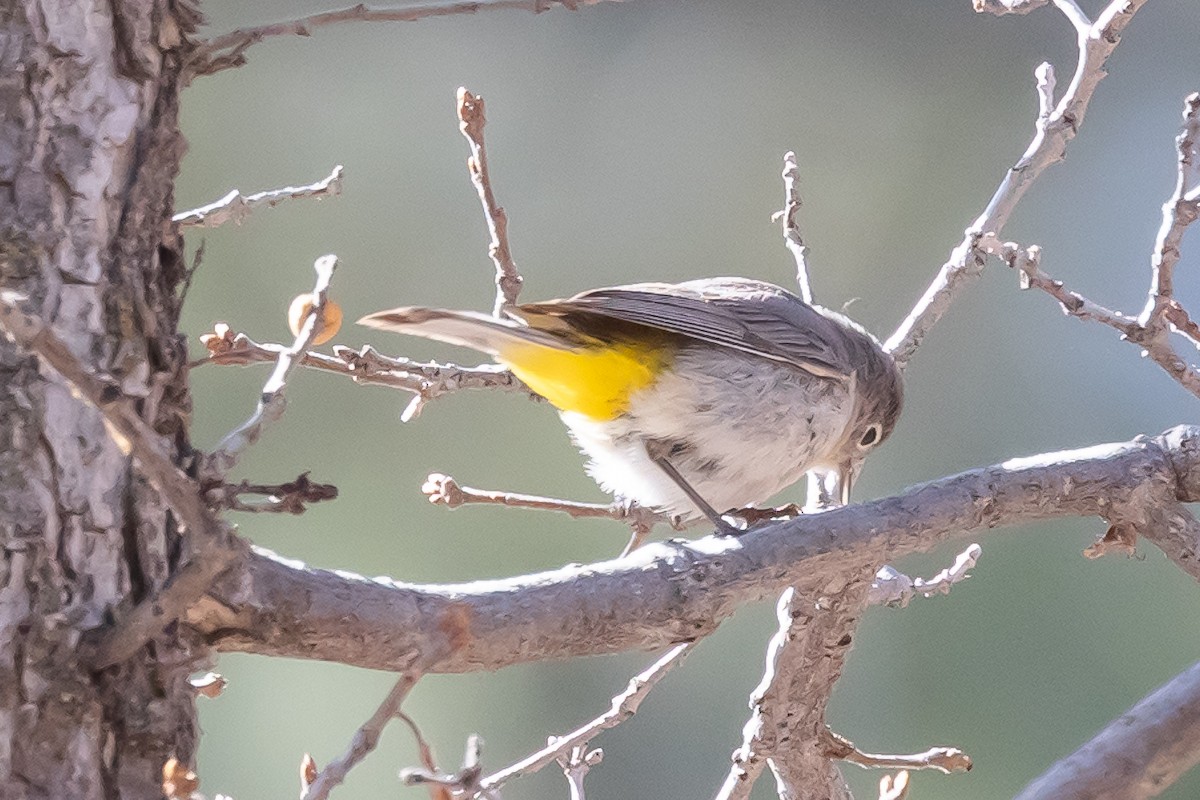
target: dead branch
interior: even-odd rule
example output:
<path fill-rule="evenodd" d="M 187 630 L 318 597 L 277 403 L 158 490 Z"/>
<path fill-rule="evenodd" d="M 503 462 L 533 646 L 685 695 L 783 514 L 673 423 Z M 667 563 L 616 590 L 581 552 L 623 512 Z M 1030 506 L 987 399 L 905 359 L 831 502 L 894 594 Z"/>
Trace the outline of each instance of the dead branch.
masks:
<path fill-rule="evenodd" d="M 343 169 L 342 165 L 337 165 L 328 177 L 311 184 L 299 186 L 291 186 L 245 195 L 235 188 L 217 201 L 197 208 L 175 214 L 171 220 L 183 227 L 196 227 L 213 228 L 230 221 L 240 225 L 256 207 L 272 208 L 287 200 L 311 197 L 335 196 L 341 194 Z"/>
<path fill-rule="evenodd" d="M 320 316 L 327 299 L 330 282 L 338 264 L 336 256 L 328 255 L 320 258 L 313 264 L 317 277 L 313 292 L 312 310 L 304 321 L 292 345 L 277 354 L 275 368 L 264 385 L 255 412 L 243 423 L 224 437 L 215 450 L 207 455 L 201 473 L 208 478 L 221 478 L 230 471 L 249 447 L 258 441 L 266 427 L 279 419 L 286 408 L 286 384 L 291 373 L 297 367 L 318 333 Z"/>
<path fill-rule="evenodd" d="M 212 38 L 196 47 L 188 60 L 187 73 L 190 77 L 213 74 L 228 68 L 241 66 L 246 62 L 245 53 L 252 45 L 275 36 L 310 36 L 315 28 L 350 22 L 411 22 L 434 17 L 476 13 L 481 10 L 525 10 L 538 13 L 559 5 L 571 10 L 583 5 L 592 5 L 605 0 L 434 0 L 425 4 L 403 8 L 371 8 L 362 4 L 343 9 L 315 14 L 294 20 L 240 29 Z"/>
<path fill-rule="evenodd" d="M 491 183 L 483 132 L 486 122 L 484 99 L 460 87 L 457 94 L 457 111 L 460 122 L 460 130 L 469 143 L 471 154 L 467 162 L 470 176 L 479 196 L 490 234 L 489 255 L 495 266 L 496 297 L 493 310 L 494 315 L 500 315 L 505 307 L 516 304 L 523 280 L 512 257 L 507 233 L 508 215 L 496 202 Z"/>
<path fill-rule="evenodd" d="M 978 544 L 973 543 L 957 556 L 953 564 L 927 580 L 918 577 L 914 579 L 886 565 L 878 571 L 872 583 L 868 599 L 869 604 L 904 607 L 916 596 L 930 597 L 936 594 L 948 594 L 953 585 L 969 577 L 969 570 L 975 566 L 982 551 Z"/>
<path fill-rule="evenodd" d="M 356 350 L 339 345 L 333 347 L 334 357 L 310 350 L 300 356 L 300 366 L 347 377 L 357 383 L 389 387 L 413 393 L 414 398 L 401 416 L 402 421 L 408 421 L 417 416 L 426 402 L 457 391 L 483 389 L 522 392 L 532 399 L 542 400 L 504 367 L 493 364 L 465 367 L 449 363 L 419 362 L 409 359 L 384 356 L 368 345 Z M 286 346 L 274 343 L 258 343 L 242 333 L 236 333 L 223 323 L 217 323 L 212 332 L 199 337 L 208 351 L 208 356 L 193 363 L 192 368 L 205 364 L 244 365 L 275 362 Z"/>
<path fill-rule="evenodd" d="M 776 219 L 781 222 L 786 247 L 792 254 L 796 264 L 797 283 L 800 297 L 807 303 L 813 303 L 813 297 L 809 264 L 807 259 L 808 249 L 804 242 L 796 216 L 802 204 L 799 194 L 798 185 L 800 175 L 795 153 L 789 150 L 784 157 L 784 167 L 782 175 L 785 189 L 785 208 L 776 214 Z"/>

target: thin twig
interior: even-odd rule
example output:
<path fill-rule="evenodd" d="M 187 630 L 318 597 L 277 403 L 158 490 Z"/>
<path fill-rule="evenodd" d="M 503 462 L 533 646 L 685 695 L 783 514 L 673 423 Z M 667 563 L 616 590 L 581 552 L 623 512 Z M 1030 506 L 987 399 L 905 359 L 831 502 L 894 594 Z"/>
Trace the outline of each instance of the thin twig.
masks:
<path fill-rule="evenodd" d="M 460 130 L 469 143 L 471 154 L 467 162 L 470 175 L 480 199 L 490 234 L 489 255 L 495 266 L 496 297 L 493 312 L 498 317 L 505 308 L 516 304 L 523 280 L 512 257 L 507 234 L 507 214 L 496 202 L 491 184 L 484 138 L 484 128 L 486 124 L 485 104 L 482 97 L 473 94 L 462 86 L 457 93 L 457 111 L 460 122 Z"/>
<path fill-rule="evenodd" d="M 934 280 L 906 318 L 887 341 L 885 346 L 902 368 L 911 359 L 926 335 L 949 308 L 963 287 L 982 272 L 986 257 L 979 247 L 979 238 L 988 233 L 998 237 L 1019 201 L 1032 184 L 1048 166 L 1063 159 L 1068 144 L 1082 123 L 1094 91 L 1105 74 L 1104 65 L 1116 46 L 1125 27 L 1146 0 L 1113 0 L 1090 27 L 1078 34 L 1078 62 L 1071 83 L 1053 110 L 1044 120 L 1041 108 L 1045 104 L 1047 69 L 1040 67 L 1038 76 L 1039 114 L 1034 136 L 1023 155 L 1007 173 L 984 210 L 967 230 L 962 241 L 954 249 Z M 977 8 L 995 12 L 996 2 L 977 2 Z M 1080 19 L 1071 12 L 1067 16 L 1076 26 Z"/>
<path fill-rule="evenodd" d="M 918 770 L 931 769 L 947 774 L 966 772 L 972 769 L 972 761 L 962 750 L 950 747 L 934 747 L 922 753 L 897 755 L 866 753 L 857 749 L 850 740 L 826 730 L 823 745 L 830 757 L 867 768 Z"/>
<path fill-rule="evenodd" d="M 335 196 L 341 194 L 343 166 L 337 164 L 329 176 L 312 184 L 300 186 L 291 186 L 244 195 L 239 190 L 234 189 L 215 202 L 193 209 L 175 214 L 172 220 L 184 227 L 197 227 L 214 228 L 229 221 L 239 224 L 247 218 L 253 209 L 260 206 L 275 207 L 286 200 L 310 197 Z"/>
<path fill-rule="evenodd" d="M 586 503 L 517 493 L 483 490 L 463 486 L 450 476 L 433 472 L 427 478 L 421 489 L 431 503 L 453 509 L 469 504 L 498 505 L 509 507 L 562 512 L 574 518 L 598 518 L 611 519 L 638 526 L 650 528 L 657 524 L 665 524 L 680 532 L 686 528 L 679 519 L 630 502 L 617 502 L 608 504 Z"/>
<path fill-rule="evenodd" d="M 603 749 L 588 750 L 586 745 L 578 745 L 571 748 L 570 752 L 559 756 L 557 760 L 561 767 L 564 775 L 568 780 L 570 791 L 570 800 L 585 800 L 584 779 L 592 767 L 598 765 L 603 760 Z"/>
<path fill-rule="evenodd" d="M 310 504 L 336 499 L 338 495 L 337 486 L 316 483 L 308 479 L 309 472 L 304 472 L 295 480 L 281 484 L 255 484 L 244 480 L 237 484 L 224 484 L 208 491 L 206 495 L 212 506 L 237 511 L 256 513 L 272 512 L 277 513 L 302 514 Z M 242 499 L 242 495 L 259 495 L 265 499 L 257 502 L 248 502 Z"/>
<path fill-rule="evenodd" d="M 882 605 L 904 607 L 916 596 L 930 597 L 936 594 L 948 594 L 951 587 L 969 577 L 969 570 L 975 566 L 982 551 L 978 544 L 972 543 L 956 557 L 954 563 L 927 580 L 920 578 L 913 579 L 887 564 L 877 572 L 868 596 L 868 602 L 872 605 Z"/>
<path fill-rule="evenodd" d="M 315 28 L 348 22 L 413 22 L 427 18 L 463 14 L 473 14 L 481 10 L 526 10 L 538 13 L 559 5 L 571 10 L 583 5 L 592 5 L 604 0 L 446 0 L 439 2 L 435 1 L 423 5 L 395 8 L 376 9 L 360 4 L 348 8 L 320 13 L 294 20 L 240 29 L 213 38 L 203 43 L 192 53 L 187 65 L 187 77 L 211 74 L 245 63 L 245 51 L 254 44 L 274 36 L 309 36 Z"/>
<path fill-rule="evenodd" d="M 494 364 L 465 367 L 449 363 L 419 362 L 409 359 L 384 356 L 369 345 L 357 350 L 342 346 L 333 346 L 334 357 L 310 350 L 300 356 L 300 366 L 345 376 L 357 383 L 390 387 L 413 393 L 415 397 L 402 416 L 402 421 L 408 421 L 417 416 L 427 401 L 462 390 L 488 389 L 520 392 L 535 400 L 542 399 L 506 369 Z M 225 323 L 217 323 L 212 332 L 199 337 L 208 351 L 208 356 L 191 363 L 192 368 L 208 364 L 240 366 L 261 363 L 274 363 L 287 346 L 275 343 L 258 343 L 242 333 L 235 333 Z"/>
<path fill-rule="evenodd" d="M 417 681 L 419 676 L 412 673 L 405 673 L 399 678 L 383 701 L 371 716 L 355 733 L 346 752 L 339 758 L 329 763 L 310 784 L 306 793 L 302 794 L 301 800 L 325 800 L 332 789 L 343 782 L 351 769 L 363 760 L 376 746 L 386 725 L 398 715 L 401 705 Z"/>
<path fill-rule="evenodd" d="M 418 756 L 423 768 L 432 774 L 439 772 L 432 748 L 429 744 L 416 722 L 409 716 L 401 711 L 395 716 L 408 726 L 416 741 L 418 748 Z M 428 784 L 430 800 L 453 800 L 453 793 L 448 787 L 432 784 Z"/>
<path fill-rule="evenodd" d="M 111 628 L 102 632 L 98 641 L 88 641 L 85 657 L 97 670 L 126 659 L 183 614 L 211 585 L 213 580 L 245 552 L 245 544 L 235 535 L 233 527 L 216 517 L 203 505 L 198 485 L 165 455 L 161 438 L 138 414 L 133 402 L 115 384 L 92 373 L 41 318 L 22 309 L 23 298 L 8 290 L 0 293 L 0 326 L 21 346 L 35 353 L 75 388 L 81 398 L 98 409 L 105 417 L 111 435 L 121 448 L 137 460 L 146 479 L 159 491 L 185 528 L 189 561 L 174 573 L 164 587 L 123 615 Z"/>
<path fill-rule="evenodd" d="M 419 768 L 407 768 L 400 771 L 400 779 L 406 786 L 422 786 L 443 791 L 454 797 L 468 797 L 483 800 L 500 800 L 499 790 L 486 788 L 481 785 L 482 767 L 482 739 L 476 734 L 468 736 L 462 767 L 456 773 L 443 773 L 435 769 Z"/>
<path fill-rule="evenodd" d="M 1162 221 L 1156 240 L 1151 261 L 1151 281 L 1148 300 L 1138 320 L 1145 327 L 1154 326 L 1157 317 L 1161 318 L 1174 295 L 1173 273 L 1180 256 L 1180 247 L 1184 232 L 1200 213 L 1200 206 L 1194 198 L 1189 202 L 1188 196 L 1196 176 L 1192 173 L 1200 161 L 1197 149 L 1200 138 L 1200 93 L 1193 93 L 1185 99 L 1182 128 L 1176 140 L 1177 167 L 1176 184 L 1171 196 L 1163 206 Z"/>
<path fill-rule="evenodd" d="M 783 211 L 777 212 L 776 219 L 781 221 L 785 245 L 792 254 L 796 264 L 796 277 L 801 299 L 810 304 L 813 303 L 810 270 L 807 258 L 808 249 L 803 240 L 796 216 L 802 204 L 798 189 L 800 173 L 794 151 L 788 151 L 784 157 L 784 168 L 782 174 L 785 191 L 785 205 Z"/>
<path fill-rule="evenodd" d="M 879 800 L 907 800 L 909 785 L 909 772 L 902 770 L 895 775 L 886 775 L 880 780 L 879 791 Z"/>
<path fill-rule="evenodd" d="M 1200 369 L 1178 355 L 1169 336 L 1176 333 L 1200 349 L 1200 328 L 1173 296 L 1173 270 L 1180 257 L 1180 245 L 1186 228 L 1200 217 L 1200 187 L 1192 185 L 1200 158 L 1200 93 L 1194 93 L 1185 100 L 1182 129 L 1176 140 L 1178 169 L 1175 188 L 1163 208 L 1163 217 L 1152 256 L 1149 298 L 1137 317 L 1106 308 L 1065 287 L 1064 283 L 1044 274 L 1040 267 L 1041 250 L 1035 245 L 1023 247 L 1013 242 L 1001 242 L 994 233 L 986 233 L 976 237 L 975 248 L 982 253 L 996 256 L 1019 273 L 1022 289 L 1037 288 L 1057 300 L 1065 313 L 1080 319 L 1098 322 L 1119 331 L 1124 339 L 1142 348 L 1143 353 L 1193 395 L 1200 397 Z"/>
<path fill-rule="evenodd" d="M 547 746 L 519 761 L 482 779 L 480 784 L 483 789 L 496 791 L 512 779 L 536 772 L 577 746 L 585 745 L 600 732 L 614 727 L 633 716 L 650 691 L 673 667 L 682 662 L 695 643 L 689 642 L 675 646 L 645 670 L 631 679 L 627 689 L 614 697 L 609 710 L 572 732 L 560 737 L 552 737 Z"/>
<path fill-rule="evenodd" d="M 337 256 L 327 255 L 316 260 L 314 267 L 317 277 L 314 287 L 312 309 L 298 333 L 292 345 L 278 353 L 275 368 L 264 385 L 255 412 L 245 422 L 225 436 L 214 451 L 207 456 L 202 474 L 210 478 L 221 478 L 231 470 L 248 448 L 257 441 L 266 427 L 280 418 L 286 409 L 285 389 L 288 378 L 299 363 L 318 332 L 320 316 L 326 302 L 331 279 L 337 266 Z"/>

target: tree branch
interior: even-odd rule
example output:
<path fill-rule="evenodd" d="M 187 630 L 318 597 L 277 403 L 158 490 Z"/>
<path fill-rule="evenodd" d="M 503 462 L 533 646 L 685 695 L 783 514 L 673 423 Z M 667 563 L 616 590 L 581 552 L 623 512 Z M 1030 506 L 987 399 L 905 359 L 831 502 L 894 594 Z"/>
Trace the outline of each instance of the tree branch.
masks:
<path fill-rule="evenodd" d="M 206 478 L 223 477 L 234 467 L 244 452 L 258 440 L 267 426 L 280 418 L 286 407 L 285 393 L 287 381 L 318 333 L 322 309 L 327 301 L 330 282 L 337 265 L 337 256 L 325 255 L 313 263 L 317 276 L 312 295 L 312 307 L 291 346 L 278 352 L 274 369 L 263 387 L 255 412 L 243 423 L 224 437 L 215 450 L 206 457 L 202 472 Z"/>
<path fill-rule="evenodd" d="M 1105 727 L 1097 736 L 1073 754 L 1054 765 L 1022 790 L 1015 800 L 1142 800 L 1156 796 L 1188 770 L 1200 763 L 1200 663 L 1197 663 L 1140 701 L 1135 706 Z"/>
<path fill-rule="evenodd" d="M 234 189 L 215 202 L 194 209 L 174 214 L 172 221 L 184 227 L 199 227 L 214 228 L 229 221 L 239 224 L 258 206 L 274 207 L 287 200 L 310 197 L 335 196 L 341 194 L 343 166 L 337 164 L 329 176 L 312 184 L 300 186 L 289 186 L 278 189 L 258 192 L 247 196 Z"/>
<path fill-rule="evenodd" d="M 1079 128 L 1096 87 L 1105 75 L 1104 65 L 1118 43 L 1122 31 L 1146 0 L 1113 0 L 1094 23 L 1081 30 L 1077 27 L 1081 21 L 1075 14 L 1067 14 L 1078 31 L 1078 59 L 1075 73 L 1068 89 L 1049 115 L 1044 113 L 1052 73 L 1044 66 L 1038 72 L 1039 113 L 1034 136 L 1023 155 L 1007 173 L 982 213 L 972 224 L 917 304 L 884 345 L 902 367 L 907 364 L 929 331 L 946 312 L 962 288 L 981 273 L 987 256 L 979 246 L 980 237 L 989 233 L 998 237 L 1016 205 L 1038 176 L 1049 166 L 1063 159 L 1068 144 Z M 1031 4 L 976 0 L 976 9 L 995 12 L 997 7 L 1026 6 Z"/>
<path fill-rule="evenodd" d="M 389 387 L 413 393 L 414 397 L 400 418 L 406 422 L 417 417 L 427 401 L 458 391 L 483 389 L 521 392 L 536 400 L 542 399 L 505 368 L 492 364 L 465 367 L 450 363 L 419 362 L 409 359 L 384 356 L 368 345 L 356 350 L 338 345 L 333 347 L 334 357 L 310 350 L 300 355 L 300 366 L 348 377 L 356 383 Z M 217 323 L 212 332 L 199 337 L 208 351 L 208 356 L 192 363 L 192 367 L 208 364 L 229 365 L 247 365 L 261 363 L 274 363 L 286 346 L 275 343 L 258 343 L 242 333 L 236 333 L 223 323 Z"/>
<path fill-rule="evenodd" d="M 472 182 L 476 189 L 484 212 L 490 235 L 489 255 L 495 266 L 496 295 L 493 312 L 498 317 L 505 307 L 516 304 L 523 280 L 512 257 L 507 233 L 508 215 L 497 203 L 492 189 L 483 132 L 487 121 L 484 99 L 460 86 L 457 95 L 457 112 L 460 123 L 460 130 L 469 143 L 471 154 L 467 163 Z"/>
<path fill-rule="evenodd" d="M 509 579 L 436 586 L 409 584 L 311 568 L 257 550 L 242 567 L 228 573 L 186 618 L 220 650 L 339 661 L 347 664 L 400 671 L 467 672 L 538 660 L 663 647 L 705 636 L 743 604 L 764 600 L 819 573 L 846 577 L 879 565 L 982 530 L 1065 516 L 1095 516 L 1150 540 L 1189 575 L 1200 580 L 1200 526 L 1181 503 L 1200 501 L 1200 427 L 1180 426 L 1160 436 L 1014 460 L 920 485 L 896 496 L 757 527 L 740 537 L 652 543 L 623 558 Z"/>
<path fill-rule="evenodd" d="M 560 737 L 551 737 L 547 745 L 523 759 L 482 779 L 480 783 L 482 789 L 497 791 L 507 782 L 521 776 L 534 773 L 578 747 L 583 749 L 599 732 L 615 727 L 636 714 L 642 702 L 658 682 L 674 667 L 681 663 L 692 648 L 692 643 L 678 644 L 631 680 L 624 692 L 613 697 L 609 710 L 570 733 Z"/>
<path fill-rule="evenodd" d="M 399 678 L 375 712 L 356 732 L 346 752 L 338 759 L 328 764 L 309 785 L 307 791 L 301 794 L 301 800 L 326 800 L 331 790 L 344 781 L 350 770 L 374 750 L 386 725 L 398 716 L 402 703 L 416 683 L 417 675 L 405 674 Z"/>
<path fill-rule="evenodd" d="M 186 74 L 190 77 L 212 74 L 228 68 L 242 66 L 245 62 L 245 51 L 254 44 L 274 36 L 310 36 L 313 29 L 348 22 L 413 22 L 428 18 L 464 14 L 473 14 L 481 10 L 525 10 L 538 13 L 559 5 L 574 11 L 579 5 L 592 5 L 605 0 L 435 0 L 424 5 L 377 9 L 360 4 L 348 8 L 315 14 L 294 20 L 240 29 L 213 38 L 201 43 L 192 53 L 187 63 Z"/>

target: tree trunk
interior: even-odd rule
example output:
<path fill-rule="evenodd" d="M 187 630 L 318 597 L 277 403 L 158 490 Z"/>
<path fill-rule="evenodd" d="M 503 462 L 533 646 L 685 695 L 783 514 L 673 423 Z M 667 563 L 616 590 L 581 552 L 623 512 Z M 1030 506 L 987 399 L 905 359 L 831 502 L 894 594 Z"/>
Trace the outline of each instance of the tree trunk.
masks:
<path fill-rule="evenodd" d="M 138 401 L 142 415 L 163 436 L 163 446 L 183 465 L 191 452 L 187 438 L 188 396 L 185 344 L 176 331 L 184 266 L 181 240 L 171 224 L 173 185 L 184 146 L 177 122 L 182 57 L 199 15 L 181 0 L 17 0 L 0 5 L 0 290 L 21 293 L 89 368 Z M 0 339 L 0 798 L 161 798 L 161 765 L 172 755 L 189 764 L 198 737 L 188 673 L 207 654 L 168 634 L 125 663 L 96 673 L 78 658 L 80 638 L 160 587 L 181 558 L 181 537 L 169 510 L 106 430 L 99 411 L 80 402 L 60 377 L 29 354 Z"/>

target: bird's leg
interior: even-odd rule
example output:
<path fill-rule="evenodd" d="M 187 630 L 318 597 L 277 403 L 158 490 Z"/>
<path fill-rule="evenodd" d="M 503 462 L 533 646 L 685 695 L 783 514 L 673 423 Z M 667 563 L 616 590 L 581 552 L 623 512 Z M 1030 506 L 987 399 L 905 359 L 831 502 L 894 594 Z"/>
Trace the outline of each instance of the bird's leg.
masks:
<path fill-rule="evenodd" d="M 706 501 L 700 495 L 682 476 L 664 455 L 653 453 L 654 448 L 647 447 L 648 454 L 651 459 L 687 496 L 716 527 L 718 535 L 737 536 L 744 532 L 732 525 Z"/>

